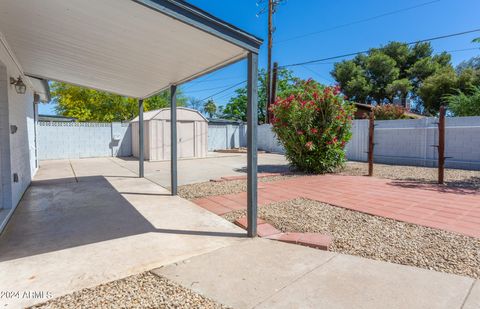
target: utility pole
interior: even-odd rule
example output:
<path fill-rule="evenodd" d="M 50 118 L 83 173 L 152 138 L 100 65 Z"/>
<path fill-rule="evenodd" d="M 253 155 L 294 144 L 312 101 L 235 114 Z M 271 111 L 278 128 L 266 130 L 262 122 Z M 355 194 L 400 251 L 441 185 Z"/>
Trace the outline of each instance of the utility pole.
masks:
<path fill-rule="evenodd" d="M 267 83 L 266 87 L 267 92 L 266 99 L 266 123 L 270 123 L 270 117 L 269 108 L 271 103 L 272 89 L 272 59 L 273 37 L 273 32 L 274 32 L 272 19 L 273 19 L 274 4 L 274 0 L 269 0 L 268 7 L 268 56 L 267 65 Z"/>
<path fill-rule="evenodd" d="M 273 36 L 275 29 L 273 22 L 273 17 L 276 12 L 277 6 L 287 0 L 268 0 L 268 45 L 267 47 L 268 51 L 266 83 L 266 122 L 270 124 L 270 116 L 268 110 L 274 99 L 272 96 L 272 60 L 273 40 Z M 261 14 L 266 10 L 263 7 L 259 13 Z M 262 0 L 260 3 L 264 1 Z"/>

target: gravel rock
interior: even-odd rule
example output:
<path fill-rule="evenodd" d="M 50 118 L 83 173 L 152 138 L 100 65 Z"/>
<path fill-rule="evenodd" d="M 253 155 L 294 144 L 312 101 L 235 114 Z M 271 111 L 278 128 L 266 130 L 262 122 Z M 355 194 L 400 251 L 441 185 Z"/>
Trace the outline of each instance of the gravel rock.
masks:
<path fill-rule="evenodd" d="M 239 193 L 247 191 L 247 184 L 246 180 L 231 180 L 233 181 L 213 182 L 207 182 L 187 185 L 179 186 L 178 191 L 179 196 L 188 199 L 194 199 L 209 196 L 230 194 Z M 286 179 L 293 177 L 297 177 L 301 175 L 290 174 L 283 176 L 275 176 L 259 178 L 258 181 L 259 183 L 263 182 L 267 182 L 278 181 Z"/>
<path fill-rule="evenodd" d="M 297 199 L 291 201 L 276 203 L 259 208 L 259 217 L 271 224 L 283 232 L 313 232 L 333 235 L 333 242 L 329 250 L 333 251 L 379 260 L 444 272 L 469 276 L 480 280 L 480 239 L 453 233 L 366 214 L 306 199 Z M 223 216 L 230 221 L 245 216 L 246 212 L 242 210 L 227 214 Z"/>
<path fill-rule="evenodd" d="M 165 278 L 157 276 L 149 272 L 145 272 L 137 275 L 132 276 L 95 287 L 86 289 L 48 301 L 48 302 L 31 307 L 32 308 L 123 308 L 228 308 L 211 300 L 193 292 Z"/>

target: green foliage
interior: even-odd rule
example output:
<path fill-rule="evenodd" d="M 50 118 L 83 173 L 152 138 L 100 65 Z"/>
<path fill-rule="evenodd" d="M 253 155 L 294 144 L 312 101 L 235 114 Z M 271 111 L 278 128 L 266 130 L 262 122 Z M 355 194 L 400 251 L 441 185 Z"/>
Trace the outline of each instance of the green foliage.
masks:
<path fill-rule="evenodd" d="M 235 94 L 224 108 L 222 117 L 227 119 L 247 121 L 247 86 L 235 90 Z M 259 73 L 258 80 L 258 119 L 259 123 L 265 123 L 266 113 L 267 91 L 266 71 L 262 68 Z M 292 90 L 296 81 L 298 81 L 298 78 L 294 77 L 292 71 L 284 68 L 278 70 L 277 85 L 277 96 L 282 96 L 284 93 Z"/>
<path fill-rule="evenodd" d="M 423 101 L 425 109 L 428 113 L 434 114 L 438 111 L 440 106 L 448 104 L 445 99 L 444 100 L 445 95 L 453 93 L 457 82 L 457 77 L 455 71 L 451 68 L 444 68 L 426 79 L 421 87 L 418 92 Z"/>
<path fill-rule="evenodd" d="M 356 100 L 360 102 L 365 102 L 369 96 L 373 88 L 371 84 L 367 79 L 364 69 L 358 64 L 353 61 L 343 61 L 335 64 L 335 68 L 332 74 L 333 76 L 340 85 L 342 85 L 342 89 L 344 93 L 351 96 Z"/>
<path fill-rule="evenodd" d="M 383 105 L 380 105 L 373 107 L 373 111 L 375 119 L 378 120 L 388 120 L 405 119 L 405 109 L 402 107 L 397 105 L 391 104 L 387 104 Z M 368 115 L 365 116 L 368 117 Z"/>
<path fill-rule="evenodd" d="M 203 101 L 194 97 L 190 97 L 189 99 L 188 97 L 187 107 L 188 107 L 195 110 L 200 111 L 203 105 Z"/>
<path fill-rule="evenodd" d="M 205 113 L 209 115 L 209 118 L 213 118 L 217 110 L 217 107 L 214 101 L 210 99 L 204 104 L 203 109 Z"/>
<path fill-rule="evenodd" d="M 457 90 L 456 94 L 447 95 L 445 99 L 448 102 L 449 108 L 454 115 L 459 117 L 468 116 L 480 116 L 480 87 L 472 87 L 467 94 L 459 90 Z"/>
<path fill-rule="evenodd" d="M 51 86 L 53 100 L 56 105 L 55 109 L 58 114 L 63 116 L 76 118 L 81 122 L 91 121 L 100 122 L 125 121 L 131 120 L 138 115 L 138 100 L 104 92 L 72 85 L 66 83 L 54 82 Z M 161 93 L 145 100 L 144 103 L 144 110 L 146 111 L 169 107 L 169 91 L 165 91 Z M 181 106 L 185 105 L 186 99 L 179 93 L 177 99 L 177 105 Z"/>
<path fill-rule="evenodd" d="M 313 81 L 299 81 L 288 91 L 283 92 L 271 108 L 274 117 L 272 122 L 274 131 L 285 149 L 287 158 L 292 165 L 302 171 L 316 173 L 332 172 L 346 161 L 344 147 L 351 137 L 351 126 L 355 107 L 343 98 L 338 87 L 325 87 Z"/>
<path fill-rule="evenodd" d="M 248 92 L 246 87 L 242 87 L 235 90 L 235 96 L 232 97 L 229 102 L 224 108 L 222 117 L 226 119 L 238 120 L 247 121 L 247 105 L 248 97 L 247 92 Z M 258 110 L 259 117 L 264 114 L 260 102 L 259 103 L 259 112 Z"/>
<path fill-rule="evenodd" d="M 392 42 L 385 46 L 377 49 L 372 49 L 366 54 L 357 55 L 354 59 L 337 63 L 331 73 L 341 88 L 343 93 L 353 100 L 367 103 L 374 101 L 380 104 L 387 102 L 392 102 L 394 98 L 399 98 L 405 101 L 407 97 L 418 98 L 420 88 L 429 77 L 446 68 L 452 69 L 450 62 L 451 58 L 448 52 L 433 56 L 433 49 L 429 43 L 420 43 L 410 47 L 406 44 L 398 42 Z M 425 99 L 420 96 L 421 100 Z"/>
<path fill-rule="evenodd" d="M 458 94 L 458 90 L 468 95 L 474 87 L 480 86 L 480 70 L 475 70 L 471 68 L 464 69 L 458 75 L 453 68 L 448 67 L 440 70 L 426 79 L 420 88 L 418 93 L 422 98 L 425 109 L 428 113 L 433 114 L 437 113 L 441 105 L 449 105 L 447 98 L 450 95 Z"/>

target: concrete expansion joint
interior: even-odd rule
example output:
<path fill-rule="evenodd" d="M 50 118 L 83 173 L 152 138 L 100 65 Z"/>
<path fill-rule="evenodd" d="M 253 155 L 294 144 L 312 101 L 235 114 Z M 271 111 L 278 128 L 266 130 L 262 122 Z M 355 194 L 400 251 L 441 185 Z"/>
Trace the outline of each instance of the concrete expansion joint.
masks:
<path fill-rule="evenodd" d="M 464 299 L 462 303 L 462 305 L 460 309 L 464 309 L 465 305 L 467 302 L 471 294 L 473 289 L 476 284 L 480 284 L 480 280 L 473 280 L 473 281 Z"/>

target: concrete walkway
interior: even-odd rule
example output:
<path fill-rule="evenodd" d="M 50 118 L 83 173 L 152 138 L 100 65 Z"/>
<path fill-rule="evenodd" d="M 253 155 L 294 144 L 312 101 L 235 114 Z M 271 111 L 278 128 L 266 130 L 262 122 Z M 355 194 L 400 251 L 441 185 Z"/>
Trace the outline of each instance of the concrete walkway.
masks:
<path fill-rule="evenodd" d="M 302 197 L 366 213 L 411 223 L 458 233 L 474 237 L 480 238 L 480 193 L 476 191 L 458 188 L 448 188 L 435 185 L 426 185 L 368 177 L 357 176 L 323 175 L 319 176 L 299 177 L 275 182 L 261 183 L 259 187 L 259 205 L 265 205 L 275 202 L 286 201 Z M 246 209 L 246 193 L 215 196 L 195 200 L 195 203 L 217 214 L 222 214 L 239 209 Z"/>
<path fill-rule="evenodd" d="M 244 231 L 215 215 L 181 198 L 169 196 L 167 191 L 149 180 L 136 178 L 135 174 L 109 159 L 82 159 L 84 160 L 43 162 L 35 181 L 26 193 L 6 230 L 0 237 L 0 292 L 13 292 L 0 298 L 0 307 L 17 308 L 34 304 L 78 290 L 157 268 L 156 273 L 166 276 L 219 302 L 239 308 L 263 307 L 308 308 L 459 308 L 468 309 L 478 308 L 480 303 L 480 284 L 473 279 L 322 251 L 263 239 L 248 239 L 244 237 Z"/>
<path fill-rule="evenodd" d="M 178 161 L 178 184 L 183 185 L 195 183 L 206 182 L 212 179 L 216 179 L 227 176 L 246 176 L 246 171 L 247 161 L 246 154 L 216 153 L 209 153 L 209 157 L 200 159 L 182 159 Z M 145 176 L 149 179 L 162 186 L 166 187 L 170 187 L 170 161 L 165 161 L 155 162 L 145 161 Z M 258 168 L 260 173 L 285 172 L 289 171 L 288 163 L 283 155 L 261 153 L 258 157 Z M 114 161 L 118 164 L 125 167 L 134 173 L 138 173 L 138 161 L 133 158 L 115 158 Z"/>
<path fill-rule="evenodd" d="M 78 290 L 135 274 L 201 254 L 245 240 L 243 230 L 181 198 L 169 196 L 167 190 L 145 179 L 137 179 L 135 174 L 107 159 L 85 159 L 69 161 L 43 161 L 34 182 L 23 198 L 7 228 L 0 237 L 0 291 L 21 292 L 8 298 L 0 297 L 0 308 L 17 308 L 44 301 L 49 296 L 55 297 Z M 44 292 L 38 298 L 24 297 L 24 291 Z"/>
<path fill-rule="evenodd" d="M 234 308 L 315 308 L 342 309 L 346 308 L 411 309 L 478 309 L 480 305 L 480 282 L 469 278 L 367 259 L 261 239 L 255 239 L 224 248 L 165 267 L 154 270 L 156 274 L 164 276 L 217 301 Z"/>

